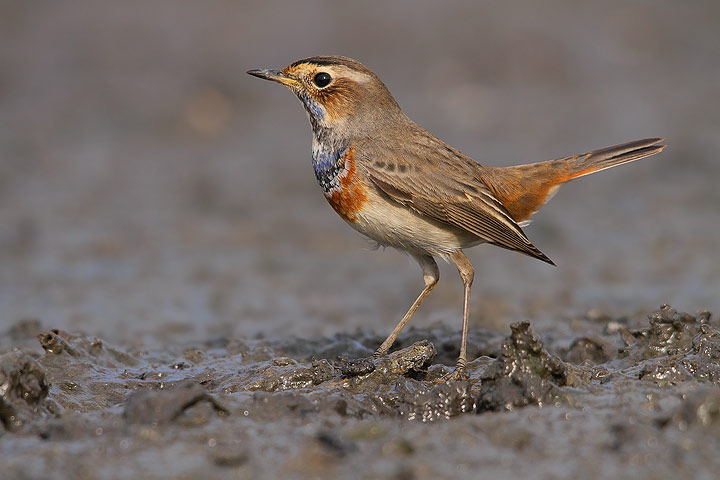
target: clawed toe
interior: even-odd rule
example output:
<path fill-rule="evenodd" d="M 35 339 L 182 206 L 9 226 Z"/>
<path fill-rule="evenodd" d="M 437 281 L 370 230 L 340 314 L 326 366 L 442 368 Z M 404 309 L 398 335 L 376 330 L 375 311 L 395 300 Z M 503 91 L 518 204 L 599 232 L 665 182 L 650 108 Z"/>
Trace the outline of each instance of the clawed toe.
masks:
<path fill-rule="evenodd" d="M 457 366 L 453 371 L 448 373 L 439 378 L 438 383 L 454 382 L 461 381 L 467 381 L 468 377 L 466 368 L 463 364 L 463 366 Z"/>

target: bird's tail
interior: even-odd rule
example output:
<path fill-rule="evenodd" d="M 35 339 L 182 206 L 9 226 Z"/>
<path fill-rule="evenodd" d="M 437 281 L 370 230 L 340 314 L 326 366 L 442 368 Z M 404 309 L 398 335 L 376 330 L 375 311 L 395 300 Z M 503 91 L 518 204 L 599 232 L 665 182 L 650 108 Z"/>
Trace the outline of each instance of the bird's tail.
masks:
<path fill-rule="evenodd" d="M 666 145 L 657 145 L 664 139 L 660 138 L 650 138 L 626 143 L 596 150 L 580 155 L 573 156 L 558 160 L 553 160 L 549 162 L 543 162 L 551 165 L 555 162 L 562 164 L 565 163 L 568 171 L 567 178 L 561 180 L 561 183 L 589 174 L 604 170 L 612 167 L 635 161 L 658 153 L 664 149 Z"/>
<path fill-rule="evenodd" d="M 538 163 L 491 169 L 483 177 L 484 182 L 517 222 L 527 221 L 533 214 L 553 196 L 561 185 L 573 179 L 650 156 L 658 153 L 664 149 L 666 145 L 658 145 L 662 138 L 648 138 L 595 150 L 582 154 Z"/>

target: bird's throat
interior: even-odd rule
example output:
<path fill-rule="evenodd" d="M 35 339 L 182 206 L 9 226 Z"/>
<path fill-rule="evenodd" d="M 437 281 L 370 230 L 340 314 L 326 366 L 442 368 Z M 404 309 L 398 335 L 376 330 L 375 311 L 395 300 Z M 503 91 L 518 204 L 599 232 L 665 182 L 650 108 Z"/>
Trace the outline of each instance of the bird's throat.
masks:
<path fill-rule="evenodd" d="M 307 92 L 299 91 L 296 94 L 306 111 L 309 120 L 314 131 L 321 129 L 327 115 L 325 109 L 322 105 L 307 94 Z"/>
<path fill-rule="evenodd" d="M 312 155 L 312 164 L 318 183 L 326 195 L 339 188 L 339 181 L 338 177 L 345 167 L 343 156 L 348 147 L 332 142 L 319 142 L 316 137 L 313 142 Z"/>

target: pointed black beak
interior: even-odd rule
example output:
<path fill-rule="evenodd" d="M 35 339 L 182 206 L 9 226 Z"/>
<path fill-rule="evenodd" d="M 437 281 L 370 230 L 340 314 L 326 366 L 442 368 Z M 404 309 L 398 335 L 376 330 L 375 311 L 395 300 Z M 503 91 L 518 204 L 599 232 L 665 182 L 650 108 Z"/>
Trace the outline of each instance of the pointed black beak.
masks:
<path fill-rule="evenodd" d="M 298 84 L 296 80 L 289 77 L 279 70 L 263 69 L 256 69 L 247 71 L 248 74 L 256 77 L 277 82 L 282 84 L 286 86 L 294 86 Z"/>

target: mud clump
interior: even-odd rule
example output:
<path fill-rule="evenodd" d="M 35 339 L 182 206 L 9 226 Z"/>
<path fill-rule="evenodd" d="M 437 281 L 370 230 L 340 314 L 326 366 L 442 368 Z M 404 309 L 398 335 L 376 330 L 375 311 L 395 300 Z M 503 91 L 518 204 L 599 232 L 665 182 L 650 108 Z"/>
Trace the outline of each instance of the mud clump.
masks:
<path fill-rule="evenodd" d="M 224 407 L 211 395 L 199 385 L 191 382 L 185 382 L 176 385 L 171 388 L 159 391 L 155 390 L 147 390 L 135 392 L 128 397 L 124 413 L 124 417 L 128 423 L 159 425 L 167 424 L 177 419 L 194 406 L 202 402 L 206 402 L 221 416 L 229 415 L 229 411 Z"/>
<path fill-rule="evenodd" d="M 342 374 L 353 379 L 351 383 L 354 389 L 359 390 L 374 389 L 379 383 L 386 383 L 402 376 L 417 378 L 423 376 L 437 354 L 435 346 L 426 340 L 422 340 L 410 346 L 376 359 L 371 357 L 348 362 L 343 360 L 340 364 Z"/>
<path fill-rule="evenodd" d="M 18 351 L 4 354 L 0 358 L 0 421 L 5 429 L 11 431 L 19 431 L 26 422 L 33 418 L 55 410 L 53 403 L 46 400 L 49 390 L 43 368 L 31 357 L 27 354 Z"/>
<path fill-rule="evenodd" d="M 694 316 L 688 313 L 679 312 L 668 305 L 663 305 L 659 310 L 652 313 L 648 316 L 650 327 L 633 331 L 624 330 L 621 334 L 624 341 L 630 348 L 628 353 L 636 359 L 641 360 L 665 356 L 671 356 L 693 352 L 699 353 L 697 346 L 705 342 L 704 354 L 716 358 L 720 358 L 720 341 L 714 326 L 711 322 L 711 316 L 709 312 L 702 312 Z"/>
<path fill-rule="evenodd" d="M 255 404 L 267 411 L 291 412 L 302 417 L 319 414 L 323 411 L 333 411 L 344 417 L 365 418 L 369 416 L 398 416 L 425 421 L 431 421 L 449 417 L 472 410 L 474 403 L 468 382 L 437 383 L 441 373 L 447 373 L 443 367 L 433 377 L 428 369 L 437 354 L 433 344 L 423 340 L 379 358 L 368 357 L 353 361 L 339 360 L 331 363 L 326 360 L 313 361 L 311 367 L 303 367 L 286 358 L 273 360 L 260 374 L 262 379 L 246 386 L 248 390 L 257 391 L 253 399 Z"/>
<path fill-rule="evenodd" d="M 566 384 L 568 376 L 566 365 L 557 357 L 549 354 L 545 349 L 543 343 L 531 330 L 528 322 L 522 322 L 511 325 L 512 334 L 502 344 L 500 356 L 487 370 L 481 378 L 482 385 L 477 400 L 476 408 L 478 412 L 493 410 L 510 410 L 528 405 L 539 405 L 559 403 L 565 396 L 559 388 Z"/>
<path fill-rule="evenodd" d="M 621 355 L 641 365 L 639 379 L 654 381 L 659 384 L 676 384 L 692 380 L 696 380 L 720 385 L 720 330 L 712 323 L 710 312 L 701 312 L 695 316 L 687 313 L 679 312 L 668 305 L 663 305 L 661 309 L 649 315 L 650 328 L 624 333 L 623 338 L 627 346 Z"/>
<path fill-rule="evenodd" d="M 363 359 L 353 362 L 342 362 L 341 371 L 349 380 L 347 387 L 355 393 L 370 393 L 377 412 L 425 422 L 447 418 L 473 410 L 474 404 L 469 382 L 441 382 L 442 374 L 447 372 L 443 369 L 438 370 L 437 375 L 430 375 L 429 368 L 437 353 L 433 344 L 426 340 L 422 340 L 379 359 Z"/>
<path fill-rule="evenodd" d="M 272 360 L 268 366 L 259 372 L 258 379 L 245 387 L 249 391 L 254 391 L 259 390 L 267 392 L 274 392 L 304 388 L 313 386 L 317 386 L 331 379 L 335 374 L 335 370 L 331 364 L 326 360 L 313 361 L 310 367 L 301 366 L 299 362 L 286 357 L 281 357 Z"/>
<path fill-rule="evenodd" d="M 597 336 L 587 336 L 576 339 L 562 356 L 564 360 L 570 363 L 579 365 L 584 364 L 598 365 L 606 363 L 614 359 L 617 355 L 617 348 L 609 341 Z"/>
<path fill-rule="evenodd" d="M 427 388 L 420 388 L 413 392 L 405 385 L 403 394 L 398 405 L 398 413 L 410 420 L 419 420 L 423 422 L 427 422 L 445 419 L 464 413 L 473 411 L 475 404 L 470 382 L 447 382 Z"/>

